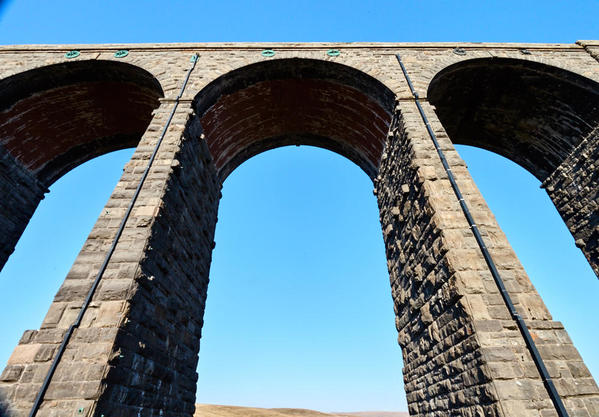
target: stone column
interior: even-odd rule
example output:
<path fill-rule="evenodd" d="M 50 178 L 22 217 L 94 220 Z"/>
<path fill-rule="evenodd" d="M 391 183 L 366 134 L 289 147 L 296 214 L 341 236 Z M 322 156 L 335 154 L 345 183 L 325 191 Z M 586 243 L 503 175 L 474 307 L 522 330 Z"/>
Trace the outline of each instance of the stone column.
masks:
<path fill-rule="evenodd" d="M 436 151 L 413 101 L 407 100 L 398 103 L 399 123 L 389 138 L 382 158 L 379 176 L 375 182 L 387 255 L 398 332 L 404 360 L 404 379 L 411 416 L 516 416 L 521 417 L 558 416 L 515 322 L 510 316 L 448 180 Z M 599 416 L 599 390 L 562 325 L 553 320 L 522 267 L 431 107 L 425 101 L 424 106 L 460 187 L 518 310 L 525 320 L 571 416 Z"/>
<path fill-rule="evenodd" d="M 599 127 L 596 127 L 572 152 L 561 164 L 542 184 L 555 205 L 562 218 L 570 230 L 574 238 L 576 246 L 581 249 L 595 272 L 599 277 Z"/>
<path fill-rule="evenodd" d="M 192 416 L 194 408 L 197 375 L 196 366 L 220 190 L 220 186 L 208 149 L 200 135 L 199 127 L 188 123 L 190 103 L 180 104 L 95 294 L 79 328 L 73 334 L 49 386 L 37 417 L 70 416 Z M 54 300 L 39 330 L 25 332 L 0 378 L 0 396 L 5 408 L 9 407 L 12 416 L 26 416 L 39 389 L 67 329 L 73 322 L 106 254 L 174 104 L 171 100 L 162 102 L 125 171 Z"/>
<path fill-rule="evenodd" d="M 14 250 L 16 244 L 47 189 L 30 171 L 23 166 L 0 145 L 0 271 Z"/>

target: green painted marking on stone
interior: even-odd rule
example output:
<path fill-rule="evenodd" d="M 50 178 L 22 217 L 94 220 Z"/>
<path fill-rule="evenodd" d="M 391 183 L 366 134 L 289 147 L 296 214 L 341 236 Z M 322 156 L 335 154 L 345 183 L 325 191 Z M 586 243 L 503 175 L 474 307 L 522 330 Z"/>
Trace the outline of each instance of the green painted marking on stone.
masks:
<path fill-rule="evenodd" d="M 65 58 L 70 59 L 78 57 L 80 54 L 81 53 L 77 50 L 71 50 L 65 54 Z"/>
<path fill-rule="evenodd" d="M 82 407 L 78 409 L 78 413 L 81 414 L 83 413 L 84 409 L 83 407 Z"/>
<path fill-rule="evenodd" d="M 261 52 L 261 55 L 264 57 L 271 57 L 275 55 L 275 51 L 270 49 L 266 49 Z"/>
<path fill-rule="evenodd" d="M 199 57 L 198 53 L 191 56 L 190 62 L 192 62 L 193 63 L 198 61 Z"/>
<path fill-rule="evenodd" d="M 336 57 L 340 55 L 340 51 L 337 49 L 330 49 L 327 51 L 327 55 L 332 57 Z"/>
<path fill-rule="evenodd" d="M 114 55 L 115 58 L 123 58 L 127 56 L 128 56 L 129 52 L 128 50 L 120 50 L 114 53 Z"/>

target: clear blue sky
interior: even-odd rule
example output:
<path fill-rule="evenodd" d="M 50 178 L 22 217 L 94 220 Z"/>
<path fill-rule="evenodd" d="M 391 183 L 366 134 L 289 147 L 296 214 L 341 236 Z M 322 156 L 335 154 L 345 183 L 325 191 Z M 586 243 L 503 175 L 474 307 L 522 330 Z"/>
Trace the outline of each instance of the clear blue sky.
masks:
<path fill-rule="evenodd" d="M 384 251 L 375 198 L 368 177 L 351 162 L 328 151 L 307 147 L 290 147 L 264 153 L 243 164 L 227 179 L 223 190 L 200 359 L 198 398 L 200 402 L 278 407 L 303 407 L 323 410 L 406 409 L 401 372 L 401 354 L 397 343 Z M 4 7 L 0 22 L 0 44 L 216 41 L 464 41 L 563 42 L 598 38 L 599 2 L 521 1 L 397 1 L 209 2 L 105 1 L 15 1 Z M 474 177 L 534 283 L 557 320 L 562 320 L 594 376 L 599 377 L 599 330 L 597 320 L 599 283 L 536 179 L 516 165 L 487 151 L 458 147 Z M 79 167 L 60 179 L 40 206 L 8 264 L 0 274 L 0 368 L 4 364 L 25 329 L 37 329 L 53 297 L 114 186 L 131 153 L 130 149 L 101 157 Z"/>

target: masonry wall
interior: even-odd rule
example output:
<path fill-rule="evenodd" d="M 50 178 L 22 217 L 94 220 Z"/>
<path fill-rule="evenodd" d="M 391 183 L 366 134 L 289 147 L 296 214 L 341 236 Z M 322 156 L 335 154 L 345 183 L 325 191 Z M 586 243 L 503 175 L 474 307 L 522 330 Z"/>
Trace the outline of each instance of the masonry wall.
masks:
<path fill-rule="evenodd" d="M 13 251 L 18 240 L 25 228 L 42 198 L 43 199 L 46 188 L 37 180 L 33 174 L 23 167 L 8 153 L 0 145 L 0 194 L 3 198 L 0 198 L 0 234 L 0 269 L 2 268 Z"/>
<path fill-rule="evenodd" d="M 557 415 L 524 341 L 506 307 L 463 214 L 420 116 L 412 102 L 402 100 L 398 107 L 399 122 L 386 147 L 376 185 L 396 316 L 396 323 L 404 359 L 404 379 L 410 413 L 417 416 L 473 415 L 522 416 Z M 532 333 L 554 381 L 571 415 L 592 416 L 599 414 L 599 390 L 560 323 L 553 320 L 528 278 L 469 175 L 465 166 L 437 120 L 430 106 L 425 103 L 425 107 L 460 187 L 517 308 Z"/>
<path fill-rule="evenodd" d="M 205 143 L 197 134 L 185 140 L 172 163 L 161 204 L 135 278 L 138 287 L 129 301 L 126 322 L 121 326 L 112 349 L 113 355 L 104 383 L 106 387 L 96 406 L 96 415 L 125 416 L 135 415 L 150 416 L 191 416 L 195 408 L 197 375 L 196 371 L 208 282 L 220 190 L 213 162 Z"/>
<path fill-rule="evenodd" d="M 402 348 L 404 365 L 404 381 L 410 415 L 416 416 L 449 414 L 498 416 L 503 415 L 497 403 L 498 397 L 488 368 L 479 353 L 480 347 L 475 337 L 473 323 L 463 299 L 463 294 L 455 284 L 455 278 L 444 259 L 448 249 L 444 244 L 441 231 L 435 223 L 427 192 L 413 159 L 415 155 L 404 122 L 400 121 L 385 150 L 376 187 L 389 270 L 399 343 Z"/>
<path fill-rule="evenodd" d="M 582 250 L 595 272 L 599 276 L 599 168 L 598 164 L 599 158 L 599 127 L 596 127 L 584 140 L 548 178 L 544 181 L 543 186 L 552 200 L 561 216 L 573 235 L 576 246 Z"/>
<path fill-rule="evenodd" d="M 192 415 L 194 406 L 197 356 L 215 222 L 220 190 L 210 158 L 196 128 L 182 137 L 190 110 L 184 107 L 176 114 L 100 284 L 79 328 L 73 334 L 44 398 L 38 416 L 99 415 L 121 416 Z M 2 404 L 15 417 L 28 415 L 37 393 L 67 329 L 73 322 L 105 256 L 174 103 L 166 101 L 157 111 L 153 120 L 64 282 L 39 330 L 25 332 L 0 378 L 0 397 Z"/>

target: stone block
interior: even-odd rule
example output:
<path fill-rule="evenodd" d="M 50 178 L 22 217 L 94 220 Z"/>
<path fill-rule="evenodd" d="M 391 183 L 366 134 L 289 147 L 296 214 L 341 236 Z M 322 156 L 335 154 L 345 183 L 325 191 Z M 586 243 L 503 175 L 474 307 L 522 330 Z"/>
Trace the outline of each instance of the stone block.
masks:
<path fill-rule="evenodd" d="M 50 361 L 53 357 L 56 350 L 56 347 L 52 345 L 41 345 L 37 352 L 36 353 L 34 359 L 35 362 L 43 362 Z"/>
<path fill-rule="evenodd" d="M 56 302 L 51 305 L 47 314 L 40 328 L 48 328 L 55 327 L 59 323 L 64 311 L 68 304 Z"/>
<path fill-rule="evenodd" d="M 22 374 L 24 369 L 24 365 L 8 365 L 4 370 L 0 376 L 0 381 L 9 382 L 13 382 L 18 381 Z"/>
<path fill-rule="evenodd" d="M 26 364 L 29 363 L 34 362 L 34 359 L 43 345 L 39 344 L 27 344 L 25 345 L 18 345 L 15 349 L 12 354 L 9 358 L 7 362 L 8 365 Z"/>

